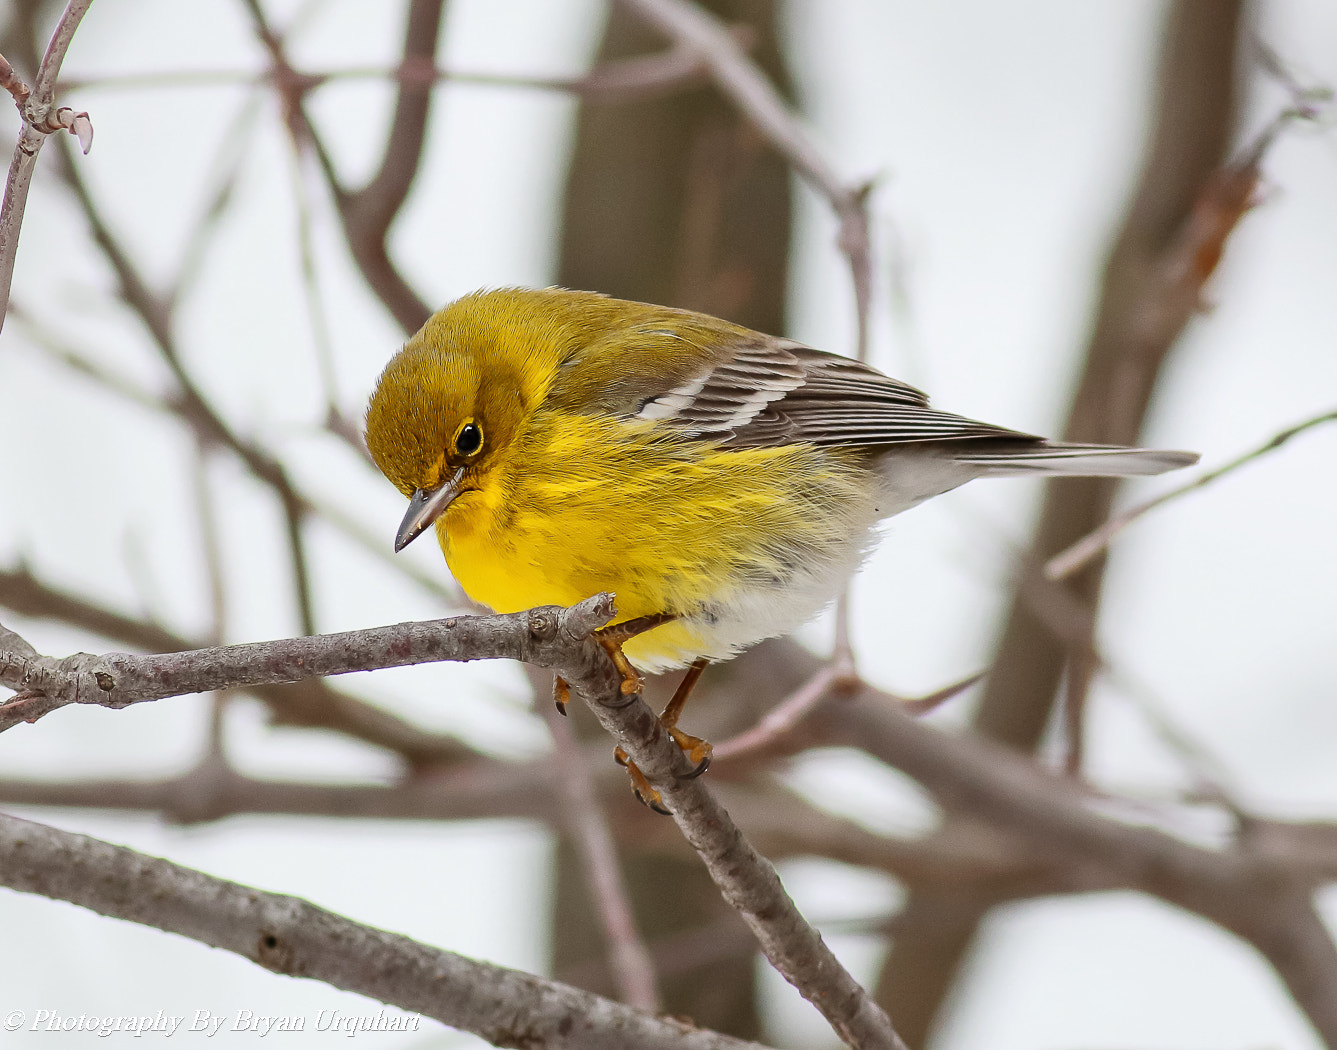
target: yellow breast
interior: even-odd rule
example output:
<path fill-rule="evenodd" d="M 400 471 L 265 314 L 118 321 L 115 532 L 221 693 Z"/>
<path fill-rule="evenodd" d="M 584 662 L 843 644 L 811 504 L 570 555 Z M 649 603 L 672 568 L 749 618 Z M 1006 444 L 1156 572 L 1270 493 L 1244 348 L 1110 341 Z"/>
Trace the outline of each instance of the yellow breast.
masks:
<path fill-rule="evenodd" d="M 649 421 L 539 413 L 506 462 L 453 504 L 437 523 L 437 534 L 452 573 L 470 597 L 502 613 L 544 604 L 570 605 L 602 590 L 617 595 L 618 621 L 667 612 L 683 618 L 626 643 L 627 656 L 644 668 L 678 665 L 709 651 L 709 623 L 743 591 L 764 584 L 779 585 L 802 562 L 836 545 L 855 543 L 870 517 L 858 466 L 838 455 L 804 446 L 728 450 L 662 434 Z"/>

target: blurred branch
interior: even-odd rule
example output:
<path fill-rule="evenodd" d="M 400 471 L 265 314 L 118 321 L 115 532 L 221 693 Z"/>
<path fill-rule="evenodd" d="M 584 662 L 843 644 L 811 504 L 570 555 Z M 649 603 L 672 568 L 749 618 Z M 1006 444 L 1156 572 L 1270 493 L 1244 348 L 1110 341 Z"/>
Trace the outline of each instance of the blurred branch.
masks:
<path fill-rule="evenodd" d="M 543 712 L 554 743 L 553 783 L 564 796 L 563 816 L 585 866 L 592 908 L 600 918 L 608 948 L 608 970 L 621 991 L 622 1000 L 632 1006 L 654 1013 L 662 1009 L 652 960 L 639 934 L 618 860 L 618 852 L 591 774 L 564 713 L 549 708 Z"/>
<path fill-rule="evenodd" d="M 1086 565 L 1106 548 L 1119 533 L 1148 512 L 1188 493 L 1204 487 L 1258 458 L 1279 448 L 1294 437 L 1314 427 L 1337 420 L 1337 410 L 1330 410 L 1281 431 L 1263 443 L 1224 464 L 1154 498 L 1135 505 L 1115 516 L 1046 562 L 1043 572 L 1048 579 L 1056 581 L 1066 578 Z"/>
<path fill-rule="evenodd" d="M 1224 241 L 1247 205 L 1257 169 L 1248 167 L 1223 170 L 1235 121 L 1240 36 L 1246 21 L 1244 0 L 1215 4 L 1179 0 L 1170 6 L 1161 44 L 1155 114 L 1140 178 L 1106 264 L 1100 304 L 1063 438 L 1078 442 L 1134 444 L 1161 367 L 1176 339 L 1200 307 L 1202 286 L 1218 261 Z M 1048 489 L 1027 561 L 1019 575 L 974 723 L 981 734 L 1024 752 L 1035 749 L 1050 718 L 1066 668 L 1071 667 L 1069 717 L 1080 718 L 1088 676 L 1082 672 L 1101 591 L 1103 564 L 1094 563 L 1064 586 L 1069 605 L 1082 609 L 1067 640 L 1035 609 L 1033 580 L 1043 560 L 1096 527 L 1108 517 L 1116 485 L 1105 479 L 1076 479 Z M 915 918 L 919 904 L 913 894 L 906 907 L 915 935 L 897 938 L 884 970 L 879 996 L 898 1018 L 912 1044 L 927 1043 L 932 1022 L 954 982 L 978 924 L 991 902 L 922 900 L 924 922 Z"/>
<path fill-rule="evenodd" d="M 91 146 L 92 128 L 87 113 L 76 113 L 67 107 L 52 111 L 56 79 L 74 34 L 93 0 L 70 0 L 56 26 L 30 90 L 17 75 L 8 61 L 0 54 L 0 86 L 13 96 L 23 122 L 7 177 L 3 202 L 0 206 L 0 331 L 7 311 L 18 243 L 32 177 L 39 151 L 50 133 L 67 130 L 76 135 L 85 154 Z"/>
<path fill-rule="evenodd" d="M 35 343 L 54 360 L 131 403 L 171 415 L 194 432 L 197 438 L 207 446 L 214 443 L 214 431 L 205 416 L 184 410 L 182 398 L 174 394 L 159 396 L 125 377 L 111 371 L 94 359 L 75 349 L 39 322 L 27 310 L 11 303 L 11 313 L 28 331 Z M 449 606 L 458 606 L 467 601 L 461 593 L 440 578 L 421 571 L 409 560 L 395 557 L 391 543 L 351 517 L 342 509 L 314 497 L 297 492 L 303 514 L 316 516 L 389 568 L 415 584 L 432 598 Z M 370 463 L 360 432 L 341 416 L 330 416 L 324 428 L 357 453 L 363 461 Z M 267 453 L 253 442 L 248 442 L 257 457 L 266 457 Z"/>
<path fill-rule="evenodd" d="M 346 919 L 295 897 L 269 893 L 214 877 L 91 838 L 0 814 L 0 880 L 10 888 L 75 903 L 102 914 L 175 933 L 239 955 L 273 972 L 319 980 L 480 1035 L 494 1045 L 605 1050 L 634 1046 L 654 1050 L 764 1050 L 759 1045 L 700 1030 L 677 1020 L 654 1017 L 577 989 L 514 970 L 479 962 Z"/>
<path fill-rule="evenodd" d="M 704 9 L 686 0 L 620 0 L 627 7 L 672 39 L 678 46 L 693 49 L 707 69 L 712 81 L 808 184 L 828 201 L 841 225 L 838 244 L 849 262 L 855 293 L 857 324 L 856 357 L 864 360 L 867 354 L 872 262 L 866 203 L 871 184 L 845 185 L 812 140 L 809 131 L 795 115 L 769 79 L 748 56 L 725 25 Z"/>
<path fill-rule="evenodd" d="M 112 230 L 66 151 L 61 151 L 62 174 L 82 208 L 97 243 L 117 277 L 120 297 L 141 319 L 180 390 L 171 407 L 184 420 L 190 423 L 207 442 L 220 444 L 234 452 L 255 476 L 275 490 L 287 522 L 287 537 L 298 611 L 303 631 L 314 634 L 314 617 L 304 542 L 300 526 L 306 507 L 293 487 L 282 464 L 267 451 L 240 438 L 218 414 L 186 369 L 172 331 L 172 298 L 154 292 Z"/>
<path fill-rule="evenodd" d="M 305 109 L 304 96 L 313 84 L 287 61 L 283 38 L 272 28 L 256 0 L 247 0 L 246 6 L 254 22 L 256 34 L 271 56 L 274 85 L 285 106 L 289 129 L 297 146 L 311 145 L 332 192 L 352 257 L 373 291 L 407 333 L 418 330 L 432 312 L 391 262 L 386 242 L 390 226 L 398 214 L 418 173 L 428 121 L 432 83 L 400 78 L 394 114 L 378 173 L 361 189 L 351 190 L 342 183 L 315 127 Z M 444 0 L 410 0 L 401 68 L 433 68 Z"/>
<path fill-rule="evenodd" d="M 295 72 L 306 95 L 327 84 L 361 80 L 391 81 L 421 89 L 451 83 L 519 89 L 558 91 L 592 101 L 607 100 L 621 102 L 655 97 L 707 83 L 706 71 L 695 50 L 675 45 L 661 52 L 601 62 L 580 76 L 549 76 L 485 72 L 441 68 L 420 59 L 405 62 L 394 68 L 371 66 Z M 224 85 L 263 86 L 275 82 L 274 71 L 211 70 L 184 70 L 63 78 L 58 86 L 65 90 L 120 90 L 205 87 Z M 746 26 L 731 29 L 741 46 L 748 46 L 750 34 Z"/>
<path fill-rule="evenodd" d="M 861 748 L 917 779 L 946 807 L 1028 837 L 1055 862 L 1066 858 L 1076 871 L 1093 870 L 1193 911 L 1246 939 L 1265 954 L 1328 1046 L 1337 1046 L 1337 950 L 1314 909 L 1313 895 L 1330 877 L 1325 865 L 1308 871 L 1296 864 L 1295 837 L 1256 835 L 1243 831 L 1220 852 L 1195 846 L 1148 827 L 1129 826 L 1093 812 L 1059 782 L 1010 749 L 931 730 L 869 692 L 864 701 L 830 705 L 817 714 L 820 730 L 828 739 Z"/>
<path fill-rule="evenodd" d="M 169 314 L 194 285 L 200 273 L 209 247 L 222 226 L 222 221 L 235 201 L 249 147 L 254 143 L 254 127 L 262 111 L 258 97 L 251 96 L 222 135 L 220 145 L 208 167 L 215 184 L 186 239 L 179 262 L 174 268 L 174 281 L 163 297 Z"/>

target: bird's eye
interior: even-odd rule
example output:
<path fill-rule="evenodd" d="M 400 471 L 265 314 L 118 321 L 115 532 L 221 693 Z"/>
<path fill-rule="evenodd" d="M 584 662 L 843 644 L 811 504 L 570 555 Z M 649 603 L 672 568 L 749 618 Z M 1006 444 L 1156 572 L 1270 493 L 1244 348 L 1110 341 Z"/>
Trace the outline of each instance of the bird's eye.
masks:
<path fill-rule="evenodd" d="M 476 454 L 482 446 L 483 440 L 483 435 L 479 426 L 473 422 L 468 422 L 462 426 L 455 436 L 455 450 L 458 455 L 467 457 Z"/>

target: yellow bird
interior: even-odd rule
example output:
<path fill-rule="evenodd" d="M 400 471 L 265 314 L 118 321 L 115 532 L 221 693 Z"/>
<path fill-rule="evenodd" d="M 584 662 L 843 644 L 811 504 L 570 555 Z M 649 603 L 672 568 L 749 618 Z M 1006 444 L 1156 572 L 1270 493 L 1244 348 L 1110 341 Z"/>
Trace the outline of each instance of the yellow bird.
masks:
<path fill-rule="evenodd" d="M 1060 443 L 932 409 L 924 393 L 857 362 L 695 312 L 554 288 L 485 290 L 465 296 L 436 313 L 386 366 L 365 415 L 367 445 L 379 469 L 411 500 L 394 545 L 399 550 L 433 524 L 450 570 L 469 597 L 501 613 L 547 604 L 569 605 L 604 590 L 616 594 L 618 622 L 660 623 L 624 641 L 625 657 L 646 672 L 728 658 L 744 647 L 800 626 L 836 596 L 874 543 L 876 523 L 975 478 L 1021 475 L 1115 476 L 1158 473 L 1195 463 L 1195 453 Z M 676 732 L 677 696 L 663 719 L 702 765 L 709 746 Z"/>

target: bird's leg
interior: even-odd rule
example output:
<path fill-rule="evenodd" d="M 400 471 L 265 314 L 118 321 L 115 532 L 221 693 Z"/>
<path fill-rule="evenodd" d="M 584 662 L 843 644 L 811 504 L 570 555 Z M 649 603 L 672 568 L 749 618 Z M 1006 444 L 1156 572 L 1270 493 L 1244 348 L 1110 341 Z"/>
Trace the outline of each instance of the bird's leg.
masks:
<path fill-rule="evenodd" d="M 643 679 L 628 661 L 621 647 L 624 642 L 674 619 L 672 614 L 658 614 L 636 618 L 603 628 L 591 635 L 605 650 L 622 677 L 619 689 L 620 695 L 628 701 L 643 690 Z M 709 765 L 711 746 L 707 741 L 686 734 L 677 729 L 677 724 L 688 697 L 708 662 L 701 658 L 690 667 L 659 719 L 662 726 L 694 765 L 692 771 L 684 775 L 684 779 L 693 778 L 705 772 Z M 657 812 L 669 815 L 661 796 L 622 748 L 617 747 L 614 754 L 615 760 L 627 769 L 636 798 Z M 555 685 L 555 698 L 561 701 L 560 687 Z"/>
<path fill-rule="evenodd" d="M 694 769 L 683 777 L 689 779 L 700 776 L 708 769 L 713 749 L 711 744 L 706 740 L 689 735 L 676 728 L 687 700 L 709 661 L 701 657 L 691 665 L 680 682 L 672 698 L 660 716 L 660 722 L 693 763 Z"/>
<path fill-rule="evenodd" d="M 620 693 L 624 698 L 638 693 L 642 686 L 642 678 L 629 663 L 621 649 L 622 642 L 674 618 L 670 615 L 664 614 L 639 618 L 596 631 L 593 636 L 605 650 L 621 675 Z M 570 697 L 570 686 L 560 675 L 555 675 L 553 685 L 553 702 L 559 714 L 566 716 Z"/>
<path fill-rule="evenodd" d="M 621 676 L 620 693 L 624 698 L 629 698 L 641 692 L 643 680 L 640 674 L 632 667 L 622 650 L 623 643 L 639 635 L 673 620 L 674 616 L 670 614 L 656 614 L 636 618 L 608 626 L 594 632 L 592 637 L 606 652 Z"/>
<path fill-rule="evenodd" d="M 712 745 L 706 740 L 688 735 L 676 727 L 687 700 L 709 661 L 701 657 L 691 665 L 680 682 L 672 698 L 659 717 L 662 726 L 695 766 L 690 772 L 682 775 L 680 779 L 693 779 L 704 773 L 709 767 Z M 622 748 L 618 747 L 614 752 L 615 761 L 626 768 L 636 797 L 644 804 L 661 814 L 670 815 L 670 811 L 665 807 L 661 796 Z"/>

